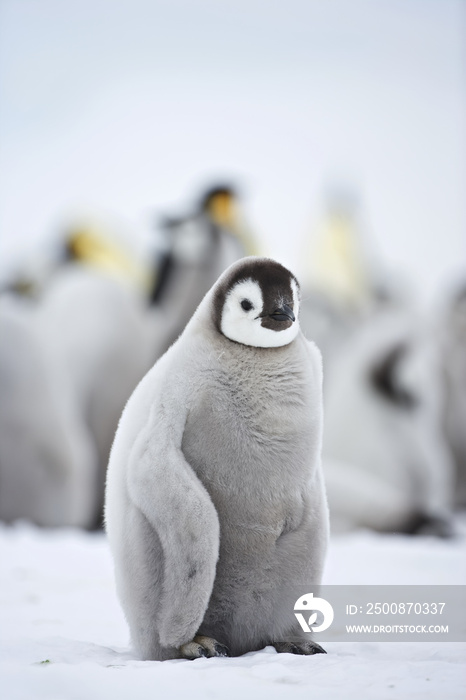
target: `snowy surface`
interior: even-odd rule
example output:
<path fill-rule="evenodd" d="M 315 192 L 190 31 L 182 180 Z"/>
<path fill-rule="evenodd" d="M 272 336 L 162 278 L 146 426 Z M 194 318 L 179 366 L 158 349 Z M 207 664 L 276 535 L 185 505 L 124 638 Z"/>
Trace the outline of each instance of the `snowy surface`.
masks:
<path fill-rule="evenodd" d="M 449 698 L 463 698 L 466 679 L 466 645 L 455 643 L 326 643 L 327 656 L 303 657 L 277 653 L 271 648 L 232 659 L 202 659 L 191 662 L 182 660 L 159 662 L 138 660 L 129 647 L 127 628 L 115 594 L 110 555 L 104 534 L 88 534 L 74 530 L 44 531 L 25 525 L 0 528 L 0 559 L 2 563 L 2 583 L 0 596 L 1 676 L 2 697 L 8 700 L 41 699 L 52 700 L 168 698 L 320 698 L 368 699 L 389 698 Z M 450 541 L 377 535 L 361 532 L 332 539 L 325 577 L 325 583 L 465 584 L 466 580 L 466 539 L 463 535 Z"/>

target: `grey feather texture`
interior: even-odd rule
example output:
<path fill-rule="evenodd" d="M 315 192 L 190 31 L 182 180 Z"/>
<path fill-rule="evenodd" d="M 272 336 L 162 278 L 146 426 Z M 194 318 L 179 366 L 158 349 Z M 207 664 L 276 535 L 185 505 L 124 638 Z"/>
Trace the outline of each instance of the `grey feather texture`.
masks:
<path fill-rule="evenodd" d="M 290 339 L 290 319 L 278 312 L 285 309 L 290 318 L 298 311 L 297 283 L 286 269 L 269 259 L 249 257 L 232 265 L 207 294 L 181 336 L 138 385 L 123 412 L 110 457 L 106 497 L 106 525 L 115 565 L 117 588 L 136 648 L 143 658 L 160 659 L 191 656 L 205 638 L 213 638 L 213 644 L 205 644 L 204 655 L 214 655 L 215 639 L 222 655 L 226 646 L 234 656 L 274 643 L 282 651 L 298 645 L 299 653 L 316 653 L 317 647 L 290 622 L 296 583 L 319 585 L 328 538 L 328 514 L 321 469 L 322 413 L 322 370 L 319 350 L 301 334 L 296 317 L 294 339 L 276 347 L 255 347 L 225 336 L 219 329 L 219 295 L 230 300 L 225 309 L 231 309 L 237 285 L 249 281 L 263 303 L 263 309 L 242 307 L 255 326 L 252 338 L 258 338 L 257 323 L 274 344 L 277 336 Z M 264 309 L 273 310 L 264 324 Z M 234 329 L 235 318 L 226 327 Z"/>

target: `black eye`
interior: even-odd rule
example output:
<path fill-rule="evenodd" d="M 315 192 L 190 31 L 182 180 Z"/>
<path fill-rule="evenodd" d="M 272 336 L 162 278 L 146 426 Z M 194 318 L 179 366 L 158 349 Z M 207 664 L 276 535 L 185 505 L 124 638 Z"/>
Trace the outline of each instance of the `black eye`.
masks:
<path fill-rule="evenodd" d="M 248 311 L 252 309 L 253 307 L 253 305 L 249 300 L 245 299 L 241 301 L 241 308 L 242 306 L 243 310 Z"/>

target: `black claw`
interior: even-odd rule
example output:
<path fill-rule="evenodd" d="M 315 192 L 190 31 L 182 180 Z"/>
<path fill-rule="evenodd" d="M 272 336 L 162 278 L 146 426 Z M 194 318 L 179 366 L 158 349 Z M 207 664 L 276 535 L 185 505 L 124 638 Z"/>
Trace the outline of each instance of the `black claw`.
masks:
<path fill-rule="evenodd" d="M 305 650 L 301 647 L 294 644 L 290 644 L 290 647 L 289 652 L 295 654 L 300 655 L 304 655 L 306 654 Z"/>
<path fill-rule="evenodd" d="M 214 646 L 215 651 L 218 656 L 229 657 L 230 655 L 230 650 L 225 645 L 218 643 L 217 642 Z"/>
<path fill-rule="evenodd" d="M 312 655 L 321 653 L 326 654 L 327 652 L 318 644 L 314 642 L 292 643 L 294 642 L 282 642 L 273 644 L 278 653 L 289 653 L 297 655 Z"/>
<path fill-rule="evenodd" d="M 201 645 L 198 651 L 198 658 L 201 657 L 208 657 L 208 651 L 203 647 Z"/>

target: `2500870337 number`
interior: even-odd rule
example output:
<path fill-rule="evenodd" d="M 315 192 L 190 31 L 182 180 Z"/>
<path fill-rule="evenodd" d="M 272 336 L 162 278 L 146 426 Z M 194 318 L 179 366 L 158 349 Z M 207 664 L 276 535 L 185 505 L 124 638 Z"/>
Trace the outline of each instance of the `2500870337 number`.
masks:
<path fill-rule="evenodd" d="M 401 602 L 393 602 L 391 603 L 385 602 L 383 603 L 366 603 L 366 614 L 369 615 L 394 614 L 399 614 L 434 615 L 442 615 L 445 603 L 439 603 L 433 602 L 429 603 L 411 602 L 407 603 Z"/>

